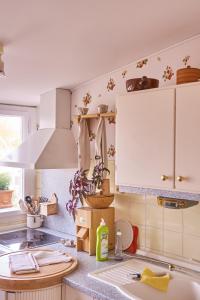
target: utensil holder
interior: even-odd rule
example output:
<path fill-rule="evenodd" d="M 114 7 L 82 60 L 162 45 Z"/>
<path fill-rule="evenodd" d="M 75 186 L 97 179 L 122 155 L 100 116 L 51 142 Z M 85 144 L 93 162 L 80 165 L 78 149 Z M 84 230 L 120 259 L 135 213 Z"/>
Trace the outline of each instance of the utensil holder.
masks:
<path fill-rule="evenodd" d="M 27 214 L 27 226 L 28 228 L 32 228 L 32 229 L 41 227 L 43 221 L 43 217 L 40 215 L 35 215 Z"/>

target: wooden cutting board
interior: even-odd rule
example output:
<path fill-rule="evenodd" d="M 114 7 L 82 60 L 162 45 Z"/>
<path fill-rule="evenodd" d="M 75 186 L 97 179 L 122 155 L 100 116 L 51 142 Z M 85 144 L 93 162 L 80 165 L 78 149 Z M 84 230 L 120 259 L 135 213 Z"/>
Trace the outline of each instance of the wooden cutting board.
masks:
<path fill-rule="evenodd" d="M 66 263 L 62 263 L 46 266 L 40 267 L 40 273 L 23 274 L 19 275 L 14 274 L 10 271 L 9 262 L 9 253 L 0 256 L 0 290 L 13 291 L 18 291 L 40 289 L 48 287 L 53 286 L 62 282 L 63 277 L 70 273 L 77 267 L 78 263 L 77 259 L 73 258 L 72 261 Z M 41 250 L 38 249 L 33 250 L 29 250 L 27 251 L 33 253 Z M 53 252 L 53 250 L 42 250 L 46 252 Z M 14 253 L 21 253 L 24 251 L 18 251 Z"/>

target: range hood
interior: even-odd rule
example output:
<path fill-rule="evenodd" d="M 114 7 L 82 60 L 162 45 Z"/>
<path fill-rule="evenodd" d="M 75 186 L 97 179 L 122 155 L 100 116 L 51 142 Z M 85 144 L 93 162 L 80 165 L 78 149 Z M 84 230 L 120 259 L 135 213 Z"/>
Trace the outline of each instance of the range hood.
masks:
<path fill-rule="evenodd" d="M 27 140 L 23 143 L 14 151 L 7 155 L 0 163 L 0 165 L 15 167 L 37 169 L 56 169 L 77 168 L 78 164 L 78 155 L 77 146 L 72 132 L 70 128 L 71 100 L 71 96 L 70 91 L 63 89 L 55 89 L 53 90 L 41 95 L 40 101 L 39 112 L 40 117 L 39 128 L 36 132 L 29 136 Z"/>

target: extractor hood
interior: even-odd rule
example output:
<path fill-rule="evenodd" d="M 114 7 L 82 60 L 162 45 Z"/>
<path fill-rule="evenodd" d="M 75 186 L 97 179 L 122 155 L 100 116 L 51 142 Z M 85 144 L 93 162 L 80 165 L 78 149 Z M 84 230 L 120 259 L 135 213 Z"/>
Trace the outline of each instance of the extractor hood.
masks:
<path fill-rule="evenodd" d="M 2 165 L 13 167 L 29 168 L 34 169 L 56 169 L 77 168 L 78 162 L 78 156 L 77 147 L 71 128 L 70 130 L 71 100 L 71 96 L 70 91 L 63 89 L 55 89 L 53 90 L 41 95 L 39 110 L 40 117 L 39 130 L 29 136 L 27 140 L 23 143 L 14 151 L 9 154 L 0 163 Z"/>

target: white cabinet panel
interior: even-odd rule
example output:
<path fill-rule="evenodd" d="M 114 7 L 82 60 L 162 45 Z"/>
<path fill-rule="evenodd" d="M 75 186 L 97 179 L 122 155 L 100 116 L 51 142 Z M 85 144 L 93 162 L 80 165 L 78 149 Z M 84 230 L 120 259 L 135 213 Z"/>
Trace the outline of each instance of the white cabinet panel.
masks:
<path fill-rule="evenodd" d="M 174 186 L 174 122 L 175 90 L 173 87 L 168 89 L 146 91 L 131 93 L 129 95 L 118 97 L 117 102 L 116 142 L 116 183 L 119 185 L 151 187 L 153 188 L 172 189 Z M 162 175 L 168 176 L 167 180 L 162 181 L 161 178 Z"/>
<path fill-rule="evenodd" d="M 85 294 L 80 292 L 77 290 L 66 285 L 63 288 L 63 296 L 62 300 L 93 300 L 93 297 L 91 297 Z"/>
<path fill-rule="evenodd" d="M 52 287 L 40 289 L 38 290 L 28 291 L 14 292 L 16 293 L 7 292 L 7 298 L 4 299 L 4 297 L 2 300 L 61 300 L 62 296 L 62 292 L 61 291 L 62 285 L 60 284 Z M 0 299 L 1 300 L 1 298 Z"/>
<path fill-rule="evenodd" d="M 176 173 L 176 177 L 175 186 L 177 190 L 182 190 L 196 192 L 200 192 L 200 84 L 196 85 L 182 86 L 176 88 L 176 163 L 175 167 Z M 178 176 L 182 176 L 183 180 L 178 182 L 177 178 Z"/>
<path fill-rule="evenodd" d="M 0 291 L 0 300 L 7 300 L 6 297 L 6 295 L 4 291 Z"/>

